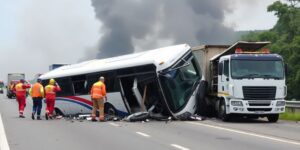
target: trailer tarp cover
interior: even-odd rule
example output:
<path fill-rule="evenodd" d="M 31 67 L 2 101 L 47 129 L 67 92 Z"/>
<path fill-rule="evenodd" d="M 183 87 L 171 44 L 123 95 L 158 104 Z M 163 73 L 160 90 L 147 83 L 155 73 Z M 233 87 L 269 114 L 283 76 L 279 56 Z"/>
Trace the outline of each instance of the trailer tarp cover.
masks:
<path fill-rule="evenodd" d="M 221 56 L 227 55 L 230 54 L 234 54 L 236 49 L 236 48 L 240 48 L 244 51 L 256 51 L 262 48 L 271 43 L 272 42 L 267 41 L 263 42 L 249 42 L 243 41 L 239 41 L 237 42 L 231 46 L 222 53 L 211 58 L 210 61 L 218 60 Z"/>

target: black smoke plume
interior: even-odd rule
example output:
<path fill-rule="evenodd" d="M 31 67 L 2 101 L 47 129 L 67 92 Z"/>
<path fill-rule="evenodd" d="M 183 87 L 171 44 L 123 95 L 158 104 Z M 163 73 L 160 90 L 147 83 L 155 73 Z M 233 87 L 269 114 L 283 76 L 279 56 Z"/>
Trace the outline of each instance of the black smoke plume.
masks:
<path fill-rule="evenodd" d="M 225 11 L 226 12 L 230 11 L 230 4 L 228 1 L 220 0 L 147 0 L 92 0 L 92 4 L 95 10 L 96 16 L 102 24 L 100 31 L 101 35 L 97 49 L 98 52 L 96 58 L 100 58 L 109 57 L 126 54 L 149 49 L 157 48 L 157 46 L 165 46 L 174 44 L 187 43 L 194 46 L 201 44 L 229 44 L 234 33 L 233 29 L 223 25 Z"/>

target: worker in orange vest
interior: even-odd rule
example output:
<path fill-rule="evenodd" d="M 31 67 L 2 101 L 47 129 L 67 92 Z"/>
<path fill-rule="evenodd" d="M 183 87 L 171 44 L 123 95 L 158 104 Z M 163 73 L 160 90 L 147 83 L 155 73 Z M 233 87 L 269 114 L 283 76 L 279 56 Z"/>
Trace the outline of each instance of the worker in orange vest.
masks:
<path fill-rule="evenodd" d="M 61 91 L 61 88 L 60 87 L 54 79 L 50 79 L 49 82 L 49 86 L 48 84 L 45 88 L 46 107 L 46 112 L 45 116 L 47 121 L 49 119 L 47 118 L 53 119 L 53 113 L 55 105 L 56 93 L 57 92 Z"/>
<path fill-rule="evenodd" d="M 26 93 L 28 88 L 30 88 L 30 84 L 23 79 L 22 78 L 18 84 L 17 83 L 15 87 L 16 93 L 16 98 L 18 102 L 19 106 L 19 117 L 21 118 L 25 118 L 24 113 L 23 115 L 24 111 L 24 110 L 26 106 Z"/>
<path fill-rule="evenodd" d="M 37 79 L 37 81 L 32 87 L 29 92 L 31 96 L 33 101 L 32 118 L 34 121 L 35 117 L 35 113 L 37 113 L 37 120 L 41 120 L 40 113 L 41 115 L 42 104 L 42 100 L 44 96 L 44 88 L 42 84 L 41 85 L 42 80 L 41 79 Z"/>
<path fill-rule="evenodd" d="M 105 121 L 104 116 L 104 97 L 106 101 L 107 100 L 106 93 L 106 87 L 104 83 L 105 78 L 101 76 L 99 79 L 99 81 L 93 84 L 93 85 L 90 92 L 91 94 L 91 98 L 93 102 L 92 119 L 92 121 L 97 121 L 96 118 L 96 112 L 98 108 L 99 110 L 99 121 Z"/>

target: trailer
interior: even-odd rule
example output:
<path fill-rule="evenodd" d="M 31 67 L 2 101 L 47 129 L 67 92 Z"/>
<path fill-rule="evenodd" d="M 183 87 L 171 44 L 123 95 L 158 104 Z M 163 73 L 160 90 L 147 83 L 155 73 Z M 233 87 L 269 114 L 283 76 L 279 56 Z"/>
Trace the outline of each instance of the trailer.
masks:
<path fill-rule="evenodd" d="M 264 47 L 271 42 L 250 42 L 240 41 L 232 45 L 208 45 L 193 47 L 192 49 L 194 54 L 197 58 L 202 69 L 203 77 L 199 89 L 201 94 L 198 97 L 198 103 L 199 113 L 203 115 L 210 115 L 215 114 L 224 121 L 228 121 L 234 116 L 239 116 L 251 118 L 267 117 L 270 122 L 275 122 L 279 119 L 279 114 L 285 112 L 285 99 L 287 92 L 287 87 L 285 83 L 286 77 L 286 66 L 283 62 L 283 58 L 277 54 L 272 54 Z"/>

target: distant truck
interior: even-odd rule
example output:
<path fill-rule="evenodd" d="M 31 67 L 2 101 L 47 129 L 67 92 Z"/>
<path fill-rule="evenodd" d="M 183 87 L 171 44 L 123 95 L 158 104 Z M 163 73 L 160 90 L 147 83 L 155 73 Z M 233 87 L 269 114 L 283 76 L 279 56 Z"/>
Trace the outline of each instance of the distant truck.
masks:
<path fill-rule="evenodd" d="M 195 47 L 192 49 L 194 54 L 197 58 L 202 69 L 203 78 L 200 84 L 199 93 L 198 100 L 199 113 L 203 115 L 211 115 L 214 113 L 224 121 L 228 121 L 233 116 L 240 116 L 250 118 L 268 117 L 269 122 L 277 122 L 280 113 L 285 112 L 285 98 L 287 94 L 287 87 L 285 83 L 286 77 L 286 67 L 281 56 L 277 54 L 270 54 L 267 49 L 262 48 L 271 42 L 248 42 L 240 41 L 231 46 L 223 45 L 208 45 Z"/>
<path fill-rule="evenodd" d="M 67 65 L 69 64 L 53 64 L 49 66 L 49 71 L 56 69 L 63 66 Z"/>
<path fill-rule="evenodd" d="M 20 79 L 24 79 L 25 81 L 25 74 L 21 73 L 9 73 L 7 77 L 7 96 L 8 98 L 12 98 L 15 97 L 15 93 L 14 89 L 16 84 L 17 84 Z"/>

